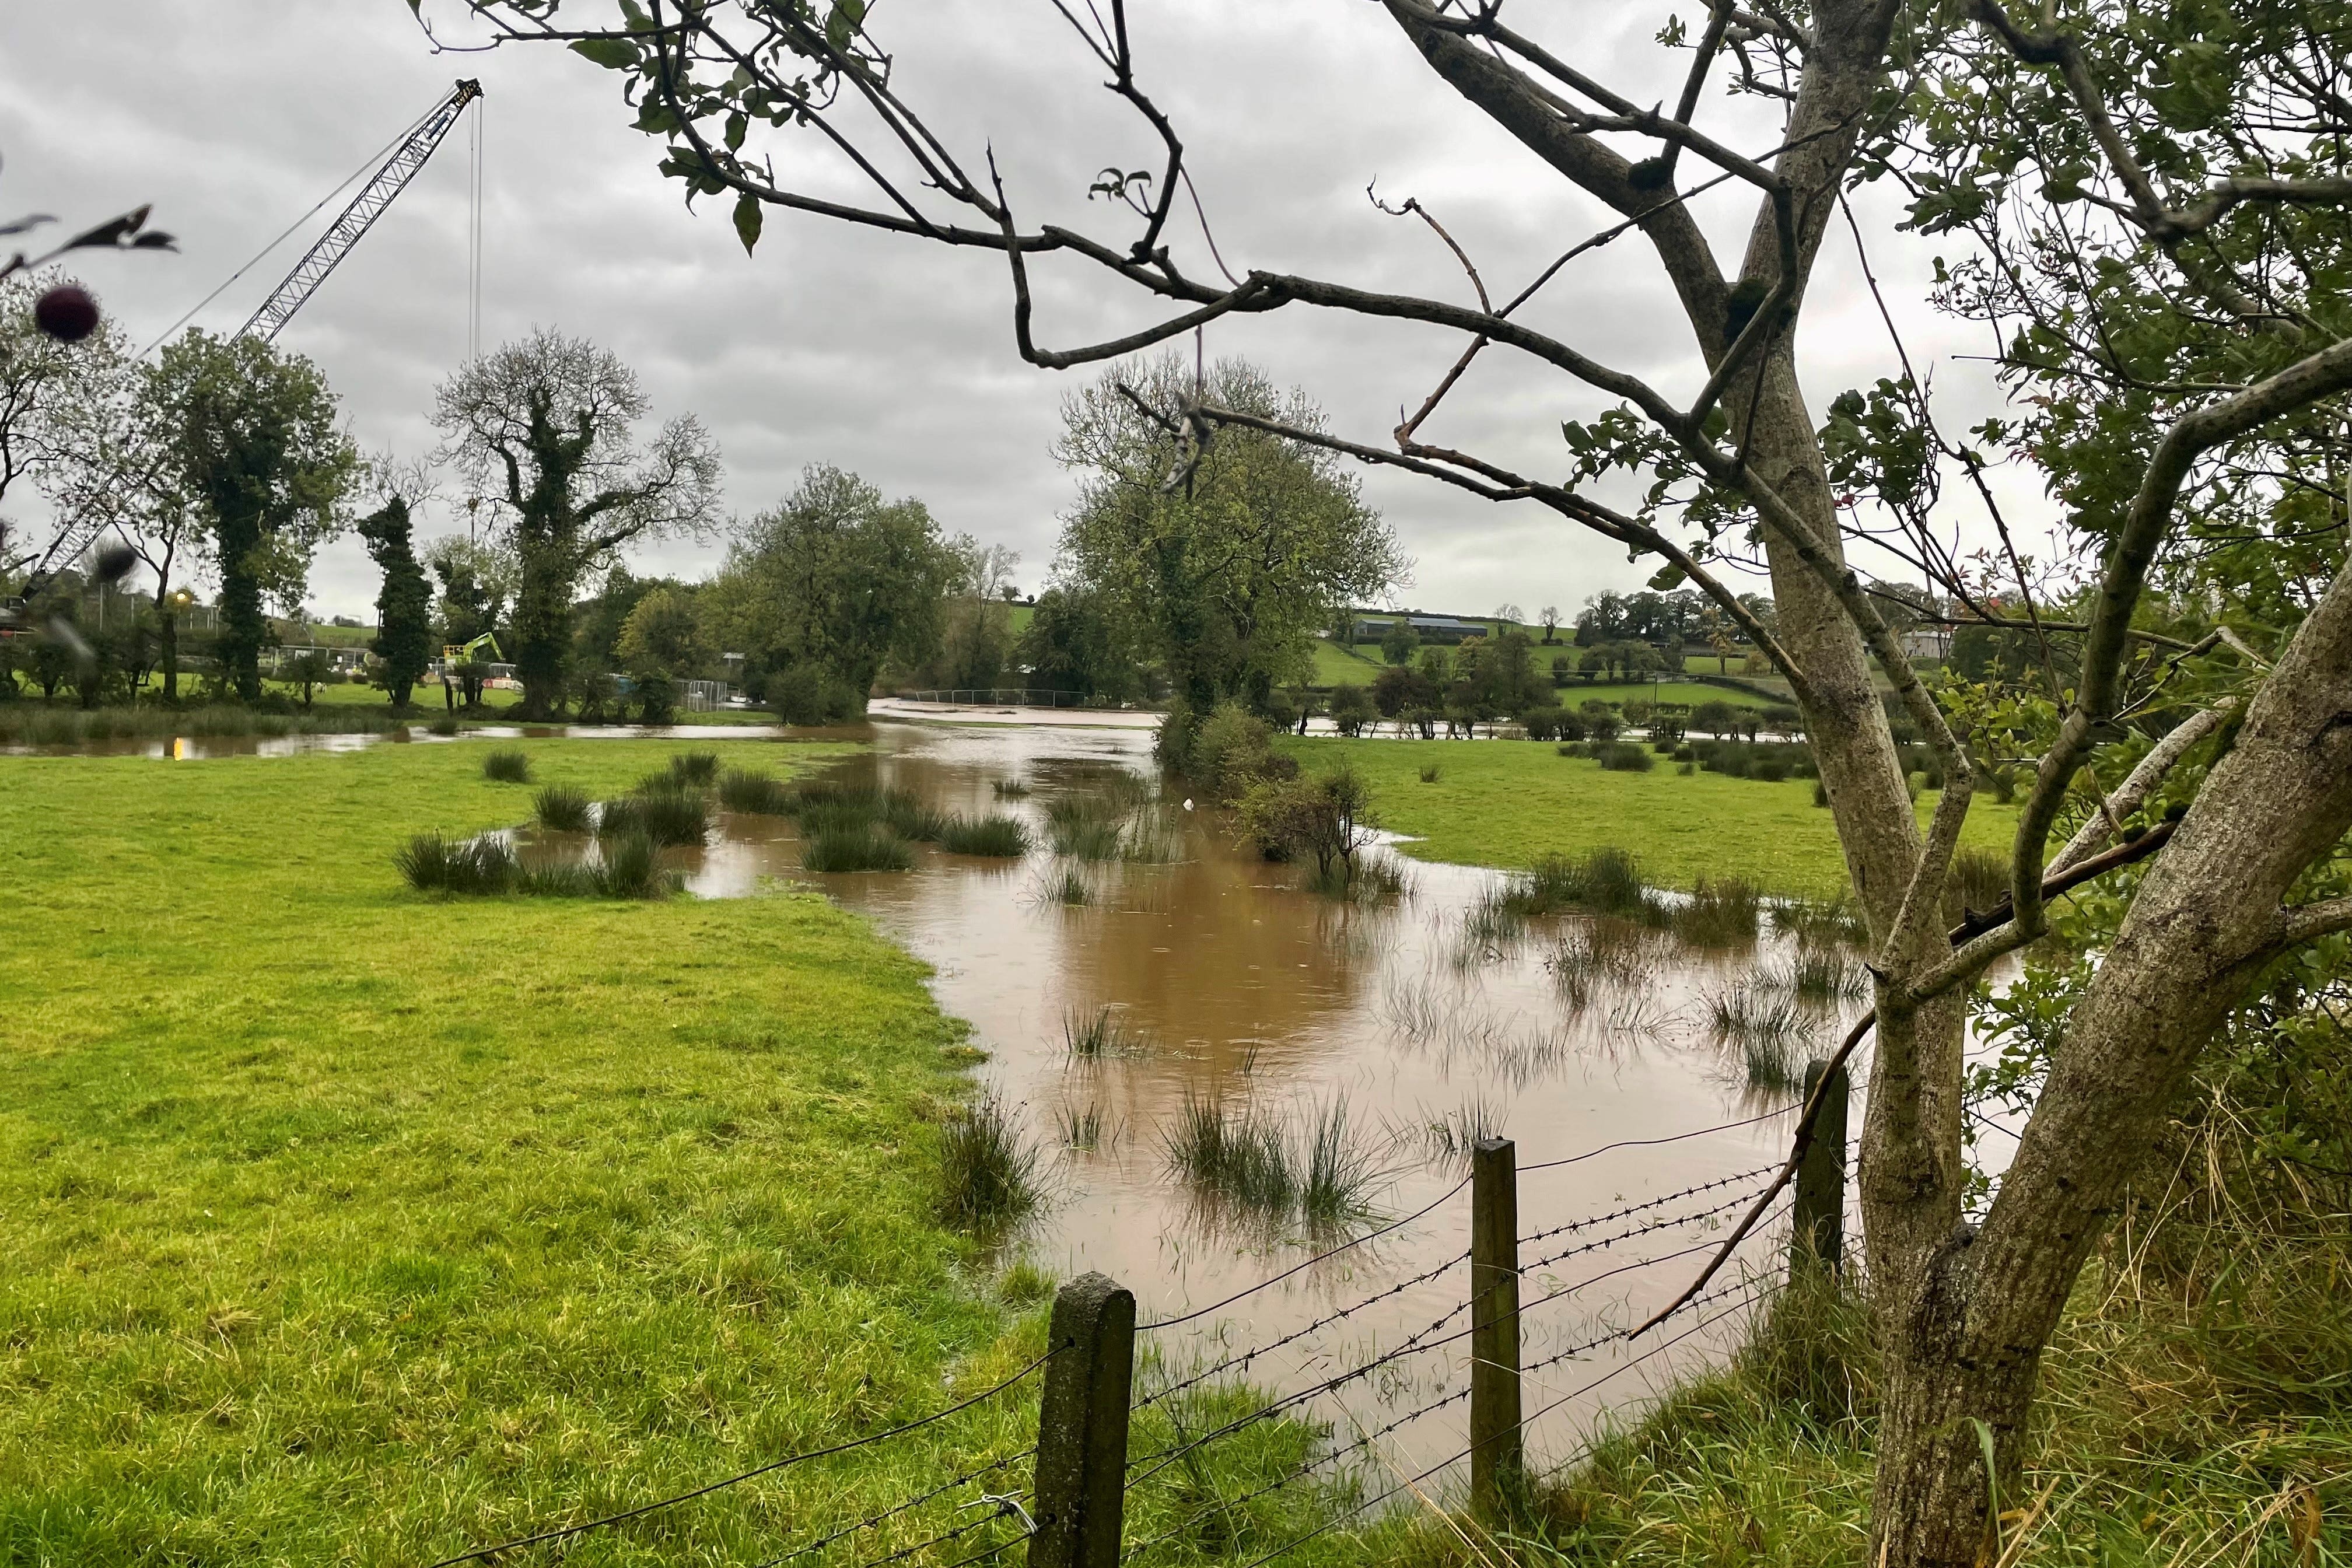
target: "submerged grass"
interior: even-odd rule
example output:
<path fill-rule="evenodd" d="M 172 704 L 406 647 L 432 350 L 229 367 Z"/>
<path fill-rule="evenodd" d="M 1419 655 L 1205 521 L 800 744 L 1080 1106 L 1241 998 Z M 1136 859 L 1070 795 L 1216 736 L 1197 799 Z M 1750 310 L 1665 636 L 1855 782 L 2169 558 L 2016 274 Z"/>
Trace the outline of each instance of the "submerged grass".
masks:
<path fill-rule="evenodd" d="M 1760 889 L 1746 879 L 1735 877 L 1699 878 L 1687 900 L 1673 909 L 1672 922 L 1675 932 L 1686 941 L 1700 946 L 1731 946 L 1752 940 L 1757 935 L 1762 899 Z"/>
<path fill-rule="evenodd" d="M 1066 1013 L 1063 1023 L 1066 1052 L 1072 1057 L 1089 1059 L 1139 1052 L 1149 1046 L 1149 1037 L 1142 1032 L 1129 1029 L 1121 1022 L 1116 1008 L 1106 1006 L 1090 1015 L 1076 1010 Z"/>
<path fill-rule="evenodd" d="M 1026 854 L 1031 845 L 1028 826 L 1017 818 L 1000 813 L 973 817 L 950 816 L 938 837 L 940 848 L 951 854 L 1015 859 Z"/>
<path fill-rule="evenodd" d="M 1278 1223 L 1296 1218 L 1318 1230 L 1348 1225 L 1370 1215 L 1370 1194 L 1385 1177 L 1377 1151 L 1357 1127 L 1344 1094 L 1319 1104 L 1302 1104 L 1289 1121 L 1256 1106 L 1233 1107 L 1189 1090 L 1161 1141 L 1165 1166 L 1205 1202 L 1262 1222 Z"/>
<path fill-rule="evenodd" d="M 824 873 L 910 870 L 914 862 L 913 849 L 908 841 L 879 822 L 863 821 L 825 826 L 807 834 L 803 849 L 803 866 L 808 870 Z"/>

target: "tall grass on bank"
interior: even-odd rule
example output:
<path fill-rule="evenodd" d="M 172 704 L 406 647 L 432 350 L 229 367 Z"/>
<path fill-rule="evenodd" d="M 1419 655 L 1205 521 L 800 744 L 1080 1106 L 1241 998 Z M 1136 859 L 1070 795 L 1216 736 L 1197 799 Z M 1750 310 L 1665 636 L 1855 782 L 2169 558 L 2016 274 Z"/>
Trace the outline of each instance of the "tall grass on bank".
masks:
<path fill-rule="evenodd" d="M 2322 1565 L 2344 1561 L 2352 1535 L 2343 1510 L 2343 1479 L 2352 1466 L 2352 1294 L 2342 1288 L 2352 1256 L 2352 1190 L 2342 1177 L 2290 1171 L 2240 1129 L 2203 1129 L 2189 1138 L 2176 1122 L 2085 1269 L 2041 1363 L 2035 1426 L 2016 1499 L 2002 1498 L 2000 1544 L 1983 1559 L 2018 1568 L 2172 1568 L 2183 1564 Z M 1854 1276 L 1779 1294 L 1726 1366 L 1698 1374 L 1640 1416 L 1606 1433 L 1532 1496 L 1525 1561 L 1535 1568 L 1854 1563 L 1867 1528 L 1883 1383 L 1864 1281 Z M 1437 1560 L 1469 1565 L 1479 1558 L 1459 1551 Z"/>
<path fill-rule="evenodd" d="M 385 710 L 364 708 L 322 708 L 298 713 L 277 713 L 225 704 L 182 708 L 152 707 L 82 709 L 21 701 L 0 703 L 0 745 L 61 746 L 114 740 L 167 739 L 174 736 L 228 738 L 349 733 L 381 734 L 404 726 L 408 721 Z"/>
<path fill-rule="evenodd" d="M 563 863 L 527 866 L 509 841 L 489 834 L 456 841 L 437 832 L 416 835 L 394 856 L 394 865 L 415 889 L 450 895 L 490 896 L 509 893 L 543 897 L 600 897 L 616 899 L 660 899 L 679 890 L 679 878 L 657 866 L 658 846 L 643 834 L 625 834 L 600 841 L 600 858 L 594 864 Z"/>
<path fill-rule="evenodd" d="M 668 761 L 667 776 L 682 787 L 707 788 L 714 783 L 719 774 L 719 758 L 714 752 L 689 752 L 673 754 Z"/>
<path fill-rule="evenodd" d="M 1042 1196 L 1038 1152 L 1018 1127 L 1012 1113 L 995 1095 L 987 1092 L 950 1117 L 942 1130 L 939 1209 L 949 1222 L 975 1230 L 996 1230 L 1036 1209 Z"/>

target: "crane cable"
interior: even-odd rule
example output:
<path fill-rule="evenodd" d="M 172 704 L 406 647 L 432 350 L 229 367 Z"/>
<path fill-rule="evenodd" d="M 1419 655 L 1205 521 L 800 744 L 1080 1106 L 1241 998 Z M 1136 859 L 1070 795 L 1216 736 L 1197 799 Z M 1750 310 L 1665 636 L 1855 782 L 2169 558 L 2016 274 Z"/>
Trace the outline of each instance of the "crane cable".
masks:
<path fill-rule="evenodd" d="M 469 363 L 480 358 L 483 237 L 484 162 L 486 135 L 484 98 L 478 96 L 472 101 L 472 164 L 470 184 L 470 219 L 468 249 L 467 356 Z"/>
<path fill-rule="evenodd" d="M 142 359 L 182 328 L 264 258 L 280 246 L 358 179 L 378 166 L 442 108 L 438 102 L 383 145 L 301 216 L 165 330 L 140 350 L 133 359 Z"/>

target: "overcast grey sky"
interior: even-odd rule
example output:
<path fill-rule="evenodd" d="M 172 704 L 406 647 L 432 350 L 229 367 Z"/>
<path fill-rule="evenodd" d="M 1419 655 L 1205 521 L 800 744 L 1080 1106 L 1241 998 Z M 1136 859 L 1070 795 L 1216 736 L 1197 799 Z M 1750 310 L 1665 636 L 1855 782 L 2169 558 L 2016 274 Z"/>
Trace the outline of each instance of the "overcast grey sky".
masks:
<path fill-rule="evenodd" d="M 1033 370 L 1014 354 L 1001 261 L 774 213 L 756 258 L 745 258 L 720 204 L 689 214 L 618 100 L 618 78 L 547 47 L 436 54 L 401 0 L 77 0 L 0 9 L 0 207 L 88 220 L 148 200 L 182 254 L 95 257 L 84 271 L 137 345 L 146 343 L 466 75 L 485 83 L 485 342 L 546 324 L 608 346 L 642 374 L 657 419 L 695 411 L 723 447 L 730 505 L 745 514 L 778 500 L 805 463 L 833 462 L 928 503 L 944 526 L 1018 549 L 1024 589 L 1041 586 L 1072 482 L 1049 458 L 1060 399 L 1084 374 Z M 1610 220 L 1439 83 L 1366 0 L 1133 0 L 1143 81 L 1179 122 L 1225 260 L 1467 299 L 1460 269 L 1422 226 L 1381 216 L 1363 193 L 1421 197 L 1472 252 L 1492 288 L 1513 291 L 1563 247 Z M 970 154 L 992 142 L 1025 227 L 1045 217 L 1128 237 L 1085 188 L 1101 166 L 1152 163 L 1149 134 L 1097 87 L 1101 74 L 1045 0 L 887 0 L 875 24 L 899 56 L 899 87 Z M 433 389 L 465 353 L 469 124 L 465 124 L 278 340 L 324 367 L 364 448 L 426 452 Z M 1418 563 L 1406 604 L 1457 612 L 1579 602 L 1601 589 L 1637 586 L 1649 570 L 1537 509 L 1501 510 L 1409 476 L 1370 471 L 1364 484 Z M 1376 444 L 1459 351 L 1445 332 L 1292 309 L 1209 329 L 1209 353 L 1245 355 L 1320 399 L 1341 431 Z M 1633 236 L 1575 261 L 1527 316 L 1590 353 L 1687 391 L 1696 358 L 1646 247 Z M 1602 404 L 1558 374 L 1490 350 L 1423 435 L 1544 474 L 1564 467 L 1558 426 Z M 1991 391 L 1963 354 L 1984 352 L 1983 330 L 1937 318 L 1923 302 L 1934 247 L 1893 233 L 1893 205 L 1866 197 L 1863 221 L 1916 357 L 1934 359 L 1948 425 L 1980 418 Z M 1812 405 L 1894 370 L 1893 355 L 1842 231 L 1834 231 L 1807 308 L 1803 371 Z M 1669 95 L 1674 59 L 1650 41 L 1664 9 L 1584 3 L 1530 13 L 1582 66 L 1647 100 Z M 1134 330 L 1151 319 L 1150 300 L 1059 261 L 1040 279 L 1039 338 L 1057 346 Z M 376 574 L 348 540 L 321 552 L 311 601 L 323 613 L 370 614 Z M 339 206 L 341 198 L 196 319 L 233 331 Z M 1737 258 L 1752 206 L 1733 193 L 1701 206 L 1721 258 Z M 1754 107 L 1711 99 L 1703 124 L 1755 148 L 1771 140 Z M 696 575 L 716 563 L 719 546 L 676 542 L 639 552 L 639 565 Z M 806 142 L 781 148 L 788 165 L 834 191 L 855 189 Z M 452 39 L 469 32 L 455 0 L 427 4 Z M 1189 224 L 1179 254 L 1210 270 Z M 2032 517 L 2032 486 L 2011 484 Z"/>

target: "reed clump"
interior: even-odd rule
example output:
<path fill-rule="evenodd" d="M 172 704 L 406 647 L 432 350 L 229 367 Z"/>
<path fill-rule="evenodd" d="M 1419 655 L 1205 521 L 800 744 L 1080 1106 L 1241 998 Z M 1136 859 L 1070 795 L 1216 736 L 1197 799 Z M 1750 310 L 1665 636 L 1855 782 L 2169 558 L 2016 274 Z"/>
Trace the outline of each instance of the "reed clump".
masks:
<path fill-rule="evenodd" d="M 1026 854 L 1031 845 L 1028 826 L 1018 818 L 999 813 L 972 817 L 951 816 L 946 820 L 939 836 L 940 847 L 948 852 L 966 856 L 1016 859 Z"/>
<path fill-rule="evenodd" d="M 984 1094 L 947 1121 L 942 1131 L 938 1206 L 944 1219 L 975 1231 L 998 1229 L 1036 1209 L 1043 1196 L 1038 1152 L 1019 1129 L 1011 1112 L 994 1094 Z"/>
<path fill-rule="evenodd" d="M 670 774 L 653 774 L 629 795 L 604 802 L 598 811 L 596 831 L 599 838 L 640 834 L 663 846 L 699 846 L 705 842 L 709 827 L 709 798 L 698 790 L 680 786 Z"/>
<path fill-rule="evenodd" d="M 1355 1121 L 1344 1094 L 1320 1104 L 1302 1105 L 1290 1121 L 1254 1106 L 1227 1107 L 1223 1101 L 1189 1092 L 1162 1139 L 1166 1167 L 1206 1201 L 1266 1222 L 1299 1218 L 1318 1228 L 1343 1226 L 1369 1215 L 1370 1191 L 1384 1178 L 1376 1150 Z"/>
<path fill-rule="evenodd" d="M 1063 1027 L 1067 1053 L 1074 1058 L 1095 1059 L 1109 1056 L 1140 1053 L 1149 1044 L 1149 1038 L 1143 1032 L 1128 1028 L 1114 1007 L 1105 1006 L 1089 1015 L 1075 1009 L 1065 1014 Z"/>
<path fill-rule="evenodd" d="M 915 859 L 911 845 L 883 823 L 869 820 L 832 825 L 808 834 L 803 844 L 803 865 L 805 869 L 824 873 L 910 870 Z"/>
<path fill-rule="evenodd" d="M 534 816 L 541 829 L 558 832 L 580 832 L 588 830 L 593 825 L 593 802 L 586 792 L 573 785 L 555 784 L 542 786 L 534 795 Z"/>
<path fill-rule="evenodd" d="M 767 773 L 745 768 L 730 768 L 719 775 L 716 788 L 720 805 L 731 812 L 752 815 L 790 816 L 793 794 L 783 783 Z"/>
<path fill-rule="evenodd" d="M 490 751 L 483 759 L 482 772 L 485 778 L 493 782 L 521 784 L 530 782 L 530 759 L 527 752 L 513 748 Z"/>

